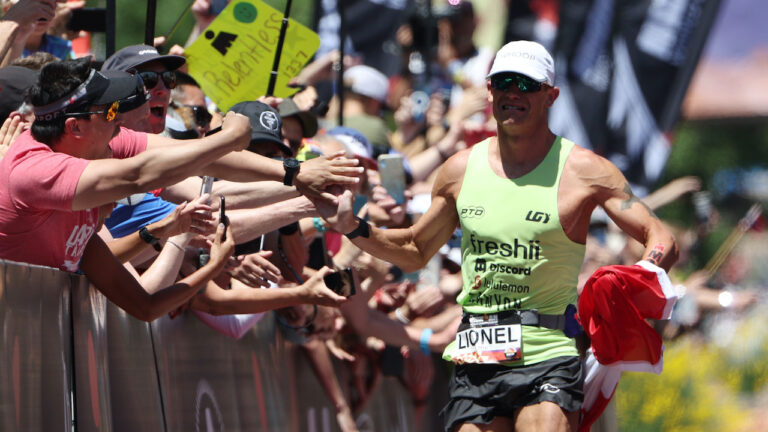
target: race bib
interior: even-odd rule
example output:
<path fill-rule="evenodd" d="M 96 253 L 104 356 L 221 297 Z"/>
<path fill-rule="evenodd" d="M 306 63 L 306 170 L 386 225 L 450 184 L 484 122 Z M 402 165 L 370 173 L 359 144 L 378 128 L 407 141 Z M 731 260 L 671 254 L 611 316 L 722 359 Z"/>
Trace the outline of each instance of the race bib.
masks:
<path fill-rule="evenodd" d="M 490 325 L 471 327 L 457 333 L 455 350 L 451 357 L 452 361 L 457 364 L 472 363 L 494 364 L 519 360 L 522 358 L 522 328 L 520 324 L 513 324 L 509 325 Z"/>

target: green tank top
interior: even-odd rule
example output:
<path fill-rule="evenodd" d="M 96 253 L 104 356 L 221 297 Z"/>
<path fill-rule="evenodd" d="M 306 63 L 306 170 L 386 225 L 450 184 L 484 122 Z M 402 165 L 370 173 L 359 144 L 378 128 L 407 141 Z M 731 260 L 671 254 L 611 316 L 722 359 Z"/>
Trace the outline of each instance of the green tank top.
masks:
<path fill-rule="evenodd" d="M 562 314 L 567 306 L 577 302 L 577 279 L 584 257 L 585 245 L 574 242 L 567 237 L 561 225 L 557 207 L 558 188 L 563 168 L 574 143 L 559 136 L 542 162 L 529 173 L 514 179 L 501 178 L 492 171 L 488 158 L 490 138 L 474 146 L 469 157 L 457 204 L 462 231 L 462 266 L 463 288 L 456 300 L 470 314 L 483 314 L 516 309 L 523 310 L 537 309 L 541 314 Z M 533 364 L 556 357 L 578 355 L 574 340 L 565 336 L 562 331 L 530 326 L 522 326 L 523 347 L 521 360 L 504 364 L 512 366 Z M 444 351 L 444 358 L 449 359 L 455 345 L 455 341 Z"/>

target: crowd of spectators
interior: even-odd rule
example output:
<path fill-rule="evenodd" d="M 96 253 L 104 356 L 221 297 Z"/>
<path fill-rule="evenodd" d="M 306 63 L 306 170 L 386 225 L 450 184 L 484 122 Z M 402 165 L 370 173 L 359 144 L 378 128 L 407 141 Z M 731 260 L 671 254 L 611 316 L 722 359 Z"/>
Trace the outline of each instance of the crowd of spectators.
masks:
<path fill-rule="evenodd" d="M 342 188 L 353 189 L 357 214 L 378 227 L 409 227 L 429 206 L 432 183 L 439 166 L 453 154 L 493 134 L 496 128 L 488 103 L 485 79 L 494 51 L 473 45 L 471 36 L 478 22 L 468 1 L 438 14 L 437 54 L 430 60 L 414 54 L 414 31 L 405 23 L 397 34 L 403 54 L 403 71 L 389 78 L 357 57 L 341 58 L 336 50 L 311 61 L 293 81 L 302 90 L 287 99 L 252 94 L 226 112 L 220 112 L 187 70 L 181 46 L 165 56 L 146 44 L 124 47 L 102 62 L 86 57 L 76 59 L 61 24 L 82 2 L 58 3 L 54 0 L 22 0 L 6 10 L 0 24 L 0 181 L 0 258 L 84 273 L 105 296 L 138 319 L 150 321 L 165 315 L 192 314 L 229 338 L 239 338 L 271 312 L 288 340 L 303 346 L 336 409 L 342 431 L 356 430 L 353 413 L 365 405 L 383 371 L 395 369 L 420 415 L 434 374 L 430 353 L 438 353 L 453 339 L 461 311 L 454 300 L 461 287 L 460 229 L 425 269 L 410 273 L 363 252 L 320 217 L 316 205 L 333 201 Z M 700 310 L 748 307 L 757 297 L 743 290 L 726 296 L 707 287 L 711 268 L 677 282 L 684 301 L 697 311 L 659 329 L 668 337 L 696 325 Z M 580 283 L 601 265 L 636 262 L 641 251 L 602 216 L 595 213 Z M 378 169 L 379 155 L 402 154 L 406 185 L 405 191 L 387 191 Z M 698 180 L 685 177 L 646 197 L 652 209 L 700 189 Z M 354 400 L 346 398 L 335 375 L 332 356 L 352 368 L 356 379 Z M 350 274 L 356 293 L 347 297 L 329 289 L 325 281 L 330 274 Z M 715 220 L 693 229 L 680 229 L 681 259 Z M 335 95 L 325 97 L 341 60 L 345 63 L 343 105 Z M 196 36 L 212 21 L 207 0 L 195 1 Z M 221 196 L 226 198 L 226 220 L 218 220 Z M 215 179 L 210 190 L 202 191 L 207 179 Z M 41 252 L 38 244 L 50 244 L 50 252 Z M 301 160 L 298 170 L 289 161 Z"/>

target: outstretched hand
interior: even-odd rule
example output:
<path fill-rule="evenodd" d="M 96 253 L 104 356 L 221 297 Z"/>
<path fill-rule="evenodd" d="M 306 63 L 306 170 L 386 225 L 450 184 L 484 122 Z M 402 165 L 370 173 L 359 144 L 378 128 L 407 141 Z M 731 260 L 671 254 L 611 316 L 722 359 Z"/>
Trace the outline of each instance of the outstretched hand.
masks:
<path fill-rule="evenodd" d="M 269 282 L 278 283 L 280 276 L 280 271 L 275 265 L 270 262 L 268 258 L 272 255 L 272 251 L 261 251 L 256 253 L 233 257 L 228 262 L 228 272 L 232 278 L 236 279 L 251 287 L 269 287 Z"/>
<path fill-rule="evenodd" d="M 360 183 L 359 175 L 363 172 L 363 167 L 358 167 L 358 160 L 344 157 L 345 152 L 341 151 L 328 156 L 323 156 L 303 162 L 294 182 L 297 189 L 301 194 L 314 201 L 317 199 L 326 201 L 336 204 L 336 197 L 326 189 L 330 186 L 336 185 L 345 186 Z"/>
<path fill-rule="evenodd" d="M 325 285 L 324 276 L 331 273 L 331 269 L 324 266 L 310 277 L 301 287 L 304 296 L 307 302 L 311 304 L 315 304 L 321 306 L 328 306 L 337 308 L 342 304 L 346 302 L 347 298 L 337 294 L 331 290 Z"/>
<path fill-rule="evenodd" d="M 19 115 L 13 115 L 6 119 L 0 128 L 0 160 L 2 158 L 15 140 L 26 128 L 25 124 Z"/>
<path fill-rule="evenodd" d="M 165 218 L 159 222 L 161 224 L 159 234 L 160 237 L 170 237 L 188 232 L 205 235 L 212 234 L 215 230 L 215 225 L 211 207 L 207 203 L 209 198 L 208 194 L 204 194 L 193 201 L 189 203 L 183 203 L 177 206 L 175 210 Z"/>
<path fill-rule="evenodd" d="M 334 198 L 337 200 L 335 205 L 322 199 L 311 199 L 321 217 L 325 220 L 332 229 L 341 233 L 348 233 L 355 229 L 356 225 L 355 216 L 353 210 L 354 196 L 350 190 L 346 190 L 340 195 Z"/>

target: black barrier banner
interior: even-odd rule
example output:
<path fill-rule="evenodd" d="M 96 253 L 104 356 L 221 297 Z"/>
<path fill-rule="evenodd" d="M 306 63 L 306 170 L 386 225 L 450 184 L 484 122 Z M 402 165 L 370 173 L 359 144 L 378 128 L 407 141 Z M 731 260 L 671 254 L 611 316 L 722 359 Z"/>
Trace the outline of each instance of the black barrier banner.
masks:
<path fill-rule="evenodd" d="M 670 143 L 665 133 L 670 131 L 679 115 L 680 105 L 718 9 L 720 0 L 676 0 L 658 1 L 574 0 L 560 3 L 560 19 L 556 44 L 553 54 L 560 97 L 551 110 L 551 124 L 554 131 L 606 157 L 616 164 L 634 185 L 651 187 L 666 164 Z"/>

